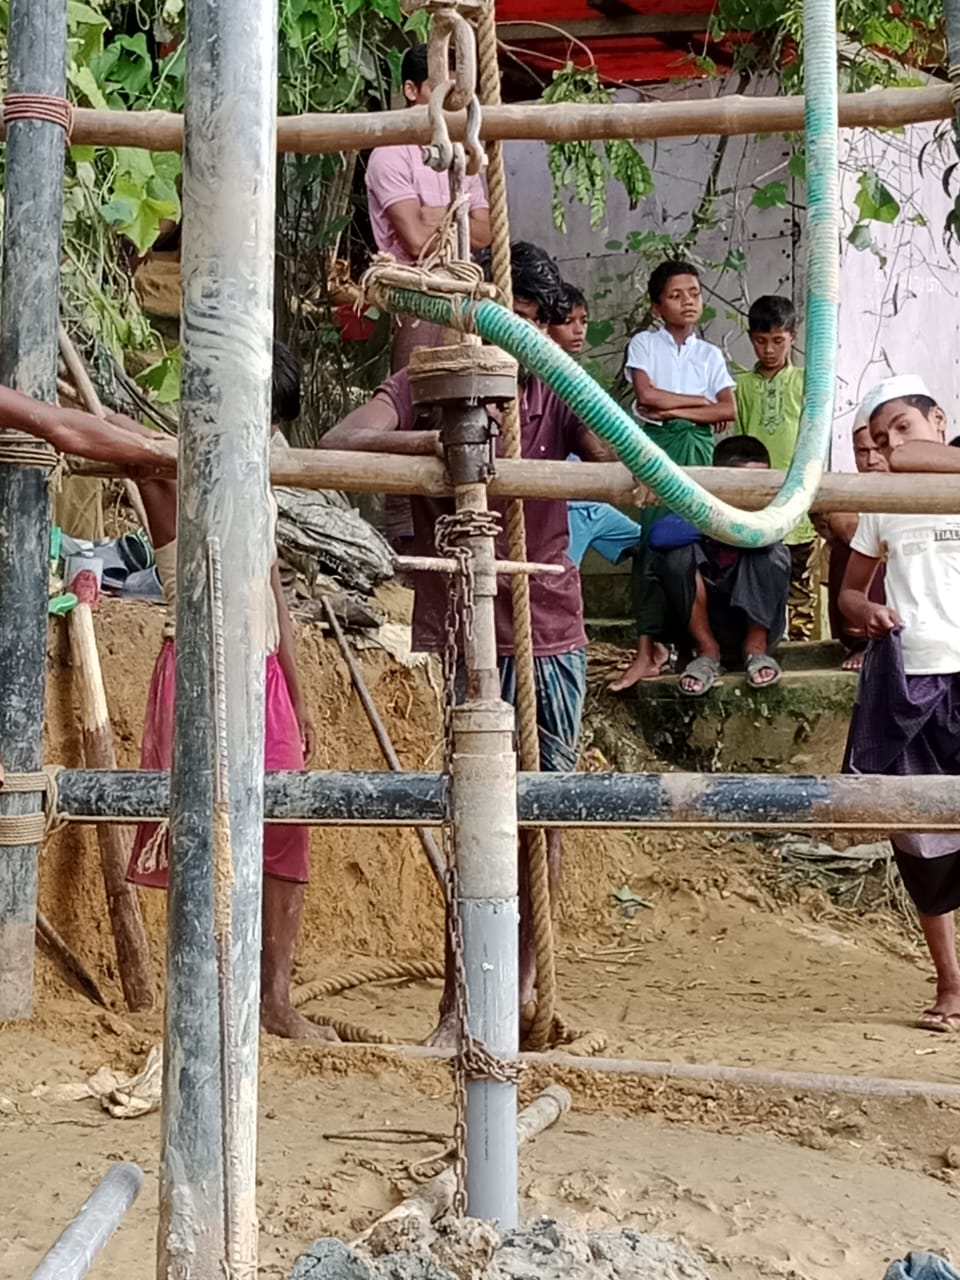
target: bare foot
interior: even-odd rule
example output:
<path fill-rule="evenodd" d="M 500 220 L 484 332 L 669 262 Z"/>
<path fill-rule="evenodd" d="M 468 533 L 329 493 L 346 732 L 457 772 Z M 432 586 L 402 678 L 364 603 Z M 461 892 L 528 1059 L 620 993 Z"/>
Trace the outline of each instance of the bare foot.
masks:
<path fill-rule="evenodd" d="M 627 669 L 608 685 L 608 691 L 617 693 L 628 690 L 641 681 L 659 677 L 669 657 L 669 651 L 664 645 L 654 645 L 652 659 L 638 653 Z"/>
<path fill-rule="evenodd" d="M 445 1049 L 456 1049 L 458 1038 L 457 1020 L 454 1012 L 449 1012 L 441 1015 L 437 1026 L 423 1042 L 424 1046 Z"/>
<path fill-rule="evenodd" d="M 261 1028 L 264 1032 L 283 1038 L 331 1043 L 340 1043 L 340 1038 L 332 1028 L 314 1023 L 301 1014 L 289 1004 L 269 1007 L 261 1006 Z"/>
<path fill-rule="evenodd" d="M 857 672 L 861 671 L 864 657 L 863 651 L 859 651 L 850 654 L 841 662 L 841 671 Z"/>

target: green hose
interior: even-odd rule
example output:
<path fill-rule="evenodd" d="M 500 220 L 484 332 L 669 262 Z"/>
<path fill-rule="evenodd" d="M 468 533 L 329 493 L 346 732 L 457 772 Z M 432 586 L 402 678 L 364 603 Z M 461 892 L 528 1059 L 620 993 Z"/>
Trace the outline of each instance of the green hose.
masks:
<path fill-rule="evenodd" d="M 839 268 L 836 47 L 834 0 L 804 0 L 808 277 L 806 324 L 806 370 L 802 421 L 796 449 L 780 492 L 764 510 L 749 513 L 725 503 L 703 489 L 652 443 L 633 418 L 549 338 L 502 306 L 489 301 L 453 303 L 448 299 L 402 289 L 384 289 L 386 307 L 446 326 L 472 330 L 514 356 L 525 367 L 535 372 L 594 432 L 613 447 L 626 466 L 666 506 L 710 536 L 738 547 L 760 547 L 781 540 L 806 514 L 821 481 L 830 442 L 833 416 Z"/>

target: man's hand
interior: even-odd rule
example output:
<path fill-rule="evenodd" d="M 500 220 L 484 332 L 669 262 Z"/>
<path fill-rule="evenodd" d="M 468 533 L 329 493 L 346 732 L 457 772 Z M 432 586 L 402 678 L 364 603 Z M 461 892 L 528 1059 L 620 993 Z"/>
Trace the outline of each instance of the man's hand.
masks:
<path fill-rule="evenodd" d="M 888 634 L 895 629 L 904 625 L 898 614 L 889 606 L 871 602 L 868 609 L 863 612 L 862 623 L 866 635 L 870 638 L 880 638 Z"/>
<path fill-rule="evenodd" d="M 305 765 L 309 764 L 315 754 L 317 742 L 317 737 L 315 728 L 304 705 L 294 708 L 299 727 L 301 742 Z"/>

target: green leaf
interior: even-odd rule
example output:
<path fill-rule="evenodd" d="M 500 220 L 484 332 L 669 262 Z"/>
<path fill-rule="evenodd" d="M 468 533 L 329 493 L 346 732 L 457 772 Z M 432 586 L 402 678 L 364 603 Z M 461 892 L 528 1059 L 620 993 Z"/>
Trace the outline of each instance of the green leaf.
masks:
<path fill-rule="evenodd" d="M 75 165 L 91 165 L 95 159 L 96 149 L 94 146 L 71 146 L 70 151 L 70 158 Z"/>
<path fill-rule="evenodd" d="M 104 110 L 108 109 L 109 105 L 92 71 L 89 66 L 77 66 L 74 62 L 68 69 L 67 78 L 79 99 L 85 100 L 91 107 Z"/>
<path fill-rule="evenodd" d="M 716 318 L 717 314 L 717 309 L 712 306 L 705 306 L 698 323 L 703 326 L 706 325 Z"/>
<path fill-rule="evenodd" d="M 854 226 L 848 235 L 847 239 L 851 246 L 859 251 L 871 250 L 874 248 L 874 244 L 871 231 L 867 223 L 861 222 Z"/>
<path fill-rule="evenodd" d="M 181 384 L 181 354 L 179 346 L 169 353 L 157 363 L 141 372 L 136 379 L 138 384 L 152 391 L 154 400 L 161 405 L 177 402 L 180 398 Z"/>
<path fill-rule="evenodd" d="M 754 191 L 751 202 L 757 208 L 765 209 L 785 206 L 787 202 L 787 192 L 785 183 L 781 181 L 774 181 Z"/>
<path fill-rule="evenodd" d="M 101 207 L 101 217 L 120 234 L 127 236 L 142 255 L 156 240 L 162 220 L 179 218 L 180 206 L 174 190 L 171 195 L 170 184 L 160 179 L 152 179 L 145 189 L 129 175 L 120 173 L 116 179 L 111 199 Z"/>
<path fill-rule="evenodd" d="M 729 251 L 722 265 L 722 269 L 741 272 L 746 270 L 747 266 L 746 256 L 743 250 L 739 249 Z"/>
<path fill-rule="evenodd" d="M 619 251 L 623 249 L 623 243 L 618 240 L 608 240 L 605 244 L 605 248 L 609 251 Z"/>
<path fill-rule="evenodd" d="M 893 223 L 901 212 L 899 203 L 873 170 L 868 170 L 860 175 L 855 201 L 862 220 L 872 220 L 884 223 Z"/>
<path fill-rule="evenodd" d="M 104 34 L 109 26 L 108 19 L 89 5 L 76 0 L 68 0 L 67 19 L 72 57 L 81 66 L 89 63 L 91 59 L 102 51 Z"/>
<path fill-rule="evenodd" d="M 788 170 L 792 178 L 797 181 L 806 182 L 806 154 L 802 151 L 796 151 L 792 153 L 788 162 Z"/>

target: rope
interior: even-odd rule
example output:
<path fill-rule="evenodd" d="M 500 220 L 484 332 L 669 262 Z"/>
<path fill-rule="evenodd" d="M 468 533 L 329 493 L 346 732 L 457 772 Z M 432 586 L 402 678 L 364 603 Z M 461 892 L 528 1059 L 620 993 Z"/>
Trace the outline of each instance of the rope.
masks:
<path fill-rule="evenodd" d="M 5 128 L 17 121 L 39 121 L 60 126 L 64 131 L 66 143 L 69 143 L 73 130 L 74 114 L 72 105 L 65 98 L 55 95 L 31 93 L 7 94 L 3 101 L 3 121 Z"/>
<path fill-rule="evenodd" d="M 531 905 L 537 969 L 537 1006 L 526 1044 L 539 1052 L 550 1044 L 556 1005 L 556 978 L 547 839 L 544 830 L 529 831 L 527 841 Z M 521 768 L 527 772 L 539 771 L 540 759 L 529 581 L 527 575 L 513 575 L 511 580 Z M 507 307 L 513 306 L 510 235 L 505 170 L 501 143 L 497 140 L 488 145 L 488 183 L 491 218 L 491 255 L 493 279 Z M 484 104 L 498 106 L 501 101 L 494 2 L 489 0 L 476 21 L 481 95 Z M 508 554 L 512 560 L 527 561 L 524 506 L 522 500 L 511 500 L 507 507 Z M 518 397 L 507 406 L 502 425 L 505 457 L 521 458 L 521 435 Z"/>
<path fill-rule="evenodd" d="M 40 468 L 53 471 L 57 464 L 57 454 L 50 446 L 37 441 L 29 436 L 3 432 L 0 436 L 0 464 Z"/>
<path fill-rule="evenodd" d="M 48 766 L 42 771 L 0 775 L 0 796 L 7 794 L 40 794 L 43 798 L 42 810 L 27 814 L 0 814 L 0 848 L 14 848 L 38 845 L 64 823 L 59 811 L 59 803 L 57 778 L 60 771 L 59 766 Z"/>
<path fill-rule="evenodd" d="M 405 979 L 418 980 L 444 977 L 444 964 L 437 961 L 398 961 L 382 960 L 369 963 L 333 976 L 312 981 L 294 989 L 291 993 L 291 1003 L 296 1009 L 315 1000 L 328 997 L 367 983 Z"/>
<path fill-rule="evenodd" d="M 384 961 L 373 962 L 337 975 L 312 981 L 291 991 L 291 1002 L 295 1009 L 316 1000 L 328 997 L 367 983 L 403 979 L 444 978 L 444 964 L 436 961 Z M 308 1019 L 318 1025 L 332 1028 L 343 1042 L 383 1045 L 393 1043 L 393 1038 L 360 1025 L 330 1016 L 307 1014 Z"/>
<path fill-rule="evenodd" d="M 440 264 L 399 264 L 391 254 L 376 253 L 359 281 L 355 308 L 359 314 L 371 305 L 386 309 L 386 291 L 393 289 L 412 289 L 428 295 L 451 300 L 454 311 L 452 325 L 466 332 L 471 332 L 471 323 L 465 309 L 466 299 L 495 298 L 497 290 L 484 281 L 482 270 L 474 263 L 455 260 Z"/>

